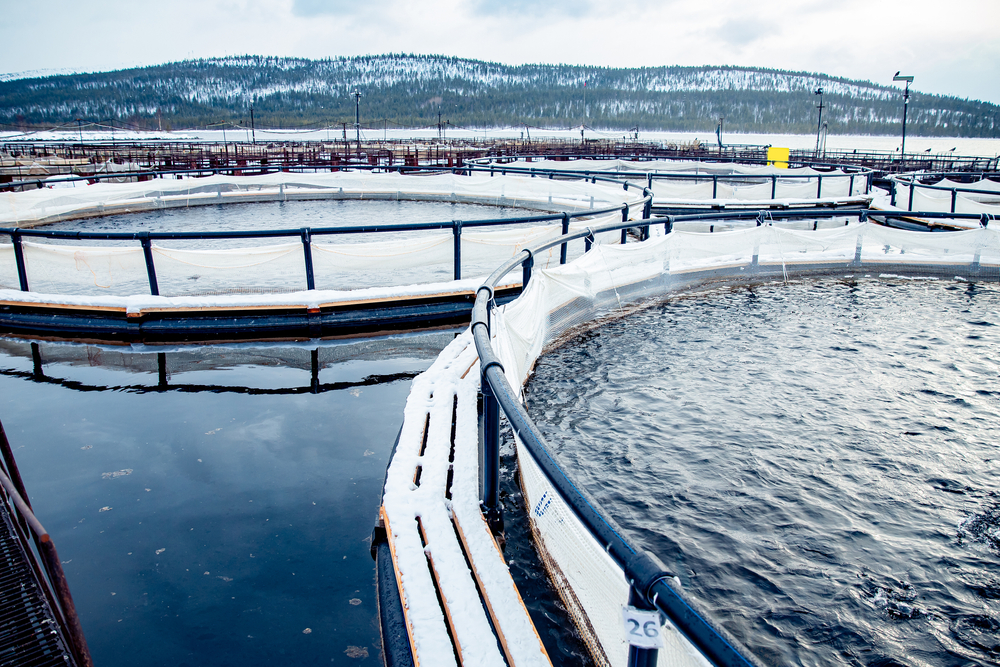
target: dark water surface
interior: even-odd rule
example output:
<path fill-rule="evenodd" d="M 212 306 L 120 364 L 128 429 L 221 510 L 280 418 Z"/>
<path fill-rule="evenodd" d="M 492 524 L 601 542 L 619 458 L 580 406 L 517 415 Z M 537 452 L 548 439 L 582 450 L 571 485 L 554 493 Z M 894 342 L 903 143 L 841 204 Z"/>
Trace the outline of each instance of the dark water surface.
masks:
<path fill-rule="evenodd" d="M 53 536 L 66 572 L 94 660 L 97 666 L 292 665 L 377 664 L 379 655 L 373 563 L 369 555 L 369 539 L 380 499 L 381 487 L 412 376 L 427 368 L 454 332 L 340 342 L 196 347 L 124 347 L 73 345 L 0 339 L 0 414 L 37 516 Z"/>
<path fill-rule="evenodd" d="M 808 281 L 719 290 L 664 303 L 581 336 L 541 358 L 528 389 L 528 409 L 571 476 L 619 523 L 633 543 L 658 554 L 696 597 L 766 663 L 816 665 L 1000 665 L 1000 295 L 997 285 L 885 278 Z"/>

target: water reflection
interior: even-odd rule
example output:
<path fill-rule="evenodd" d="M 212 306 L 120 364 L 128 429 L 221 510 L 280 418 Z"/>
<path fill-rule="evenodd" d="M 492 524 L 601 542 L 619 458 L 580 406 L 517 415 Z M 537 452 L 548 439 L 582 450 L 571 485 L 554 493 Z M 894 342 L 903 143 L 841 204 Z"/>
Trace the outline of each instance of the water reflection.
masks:
<path fill-rule="evenodd" d="M 244 665 L 349 663 L 357 656 L 377 657 L 379 645 L 369 538 L 388 461 L 412 375 L 426 368 L 455 332 L 447 331 L 369 339 L 186 347 L 84 345 L 13 339 L 0 339 L 0 412 L 35 511 L 57 543 L 94 659 L 98 665 Z"/>

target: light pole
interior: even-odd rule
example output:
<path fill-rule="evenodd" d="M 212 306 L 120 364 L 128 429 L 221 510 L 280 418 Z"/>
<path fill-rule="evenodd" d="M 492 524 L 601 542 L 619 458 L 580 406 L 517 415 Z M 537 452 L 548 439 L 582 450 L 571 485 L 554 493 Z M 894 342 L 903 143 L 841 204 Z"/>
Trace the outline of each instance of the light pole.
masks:
<path fill-rule="evenodd" d="M 905 148 L 906 126 L 906 122 L 908 103 L 908 88 L 915 78 L 912 76 L 901 76 L 899 70 L 894 76 L 893 81 L 905 81 L 904 98 L 904 110 L 902 122 L 902 134 L 901 157 L 901 164 L 905 159 Z"/>
<path fill-rule="evenodd" d="M 356 89 L 351 95 L 355 97 L 356 103 L 356 117 L 355 121 L 354 126 L 356 130 L 356 140 L 358 145 L 358 149 L 360 152 L 360 122 L 359 117 L 360 101 L 361 93 Z"/>
<path fill-rule="evenodd" d="M 820 100 L 818 107 L 819 111 L 819 115 L 817 131 L 816 150 L 816 154 L 819 155 L 820 143 L 820 139 L 822 124 L 822 114 L 824 106 L 823 103 L 823 88 L 821 87 L 816 89 L 814 94 L 819 96 Z"/>

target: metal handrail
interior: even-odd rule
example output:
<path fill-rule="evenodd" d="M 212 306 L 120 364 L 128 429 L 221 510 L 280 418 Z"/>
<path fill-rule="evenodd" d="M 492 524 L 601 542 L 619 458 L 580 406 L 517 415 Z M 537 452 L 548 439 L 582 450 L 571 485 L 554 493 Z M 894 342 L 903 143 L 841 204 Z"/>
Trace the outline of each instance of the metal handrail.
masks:
<path fill-rule="evenodd" d="M 1000 192 L 996 191 L 964 187 L 957 185 L 940 185 L 940 181 L 934 184 L 923 184 L 917 182 L 917 174 L 905 175 L 890 177 L 891 189 L 891 204 L 895 207 L 897 184 L 910 189 L 907 210 L 913 211 L 913 194 L 918 188 L 951 192 L 950 213 L 955 214 L 958 192 L 964 193 L 990 195 L 1000 198 Z"/>
<path fill-rule="evenodd" d="M 4 465 L 0 466 L 0 486 L 4 491 L 4 501 L 14 514 L 12 524 L 33 570 L 41 581 L 43 591 L 56 618 L 57 625 L 79 667 L 94 667 L 89 650 L 59 557 L 51 537 L 34 514 L 28 501 L 3 428 L 0 423 L 0 444 Z M 41 559 L 40 563 L 24 532 L 29 530 Z"/>
<path fill-rule="evenodd" d="M 728 667 L 758 667 L 762 663 L 744 648 L 723 628 L 710 620 L 685 593 L 671 584 L 673 576 L 653 554 L 636 550 L 628 542 L 588 499 L 552 456 L 541 433 L 508 381 L 502 365 L 490 342 L 490 306 L 494 289 L 506 275 L 520 264 L 525 272 L 524 288 L 530 277 L 530 266 L 533 255 L 552 247 L 582 238 L 590 239 L 596 234 L 635 226 L 635 220 L 596 226 L 526 249 L 497 268 L 479 288 L 473 309 L 471 328 L 480 361 L 484 419 L 483 449 L 484 473 L 484 509 L 492 525 L 502 525 L 502 517 L 496 517 L 499 505 L 493 478 L 499 476 L 499 409 L 503 410 L 514 433 L 584 526 L 623 570 L 631 586 L 630 604 L 663 612 L 683 634 L 716 665 Z M 860 222 L 875 214 L 889 218 L 912 217 L 912 213 L 872 211 L 868 208 L 835 211 L 751 211 L 668 216 L 660 220 L 668 233 L 674 222 L 691 220 L 756 219 L 759 226 L 766 220 L 781 218 L 857 216 Z M 986 226 L 986 217 L 966 214 L 949 217 L 980 218 L 982 225 Z M 639 664 L 642 660 L 630 652 L 630 664 Z M 651 224 L 653 220 L 643 220 L 641 224 Z"/>
<path fill-rule="evenodd" d="M 628 208 L 627 203 L 603 208 L 511 218 L 494 218 L 465 221 L 461 220 L 427 223 L 409 223 L 385 225 L 364 225 L 252 231 L 164 232 L 147 231 L 139 232 L 102 232 L 9 228 L 0 228 L 0 235 L 11 236 L 21 292 L 30 292 L 22 241 L 26 237 L 84 240 L 127 240 L 140 242 L 143 250 L 150 295 L 160 295 L 151 243 L 158 239 L 206 240 L 210 239 L 299 237 L 302 245 L 307 290 L 316 289 L 312 261 L 311 242 L 313 236 L 368 233 L 386 233 L 407 231 L 451 229 L 453 237 L 453 275 L 455 280 L 461 280 L 461 246 L 460 239 L 463 228 L 561 221 L 563 234 L 567 232 L 570 219 L 597 216 Z M 600 181 L 622 186 L 625 192 L 637 185 L 602 175 L 594 175 L 587 178 L 594 183 Z M 648 216 L 650 200 L 644 199 L 644 213 Z M 560 261 L 565 264 L 566 257 L 563 251 Z M 453 173 L 464 169 L 454 168 Z"/>

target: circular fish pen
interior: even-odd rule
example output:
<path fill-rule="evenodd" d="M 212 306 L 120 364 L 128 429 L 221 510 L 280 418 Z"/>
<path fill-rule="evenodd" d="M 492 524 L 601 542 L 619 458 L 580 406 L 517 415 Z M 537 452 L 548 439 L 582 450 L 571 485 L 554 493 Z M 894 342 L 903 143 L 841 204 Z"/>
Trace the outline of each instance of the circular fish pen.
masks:
<path fill-rule="evenodd" d="M 140 340 L 265 336 L 316 336 L 454 323 L 466 319 L 480 278 L 503 259 L 556 236 L 612 222 L 649 219 L 657 199 L 654 189 L 685 197 L 686 206 L 747 208 L 768 190 L 767 206 L 774 211 L 865 206 L 871 199 L 871 172 L 711 165 L 706 163 L 654 162 L 643 163 L 576 161 L 569 170 L 508 165 L 473 165 L 453 170 L 353 171 L 148 179 L 73 187 L 82 179 L 66 179 L 56 187 L 0 195 L 0 224 L 14 225 L 0 230 L 11 242 L 0 246 L 0 323 L 10 331 Z M 504 215 L 449 220 L 371 219 L 330 226 L 323 203 L 348 201 L 444 203 L 493 207 Z M 312 213 L 282 218 L 280 226 L 228 217 L 229 226 L 195 230 L 183 222 L 177 211 L 250 202 L 311 203 Z M 562 247 L 532 258 L 540 269 L 572 260 L 582 249 Z M 90 225 L 72 221 L 123 214 L 122 224 Z M 501 300 L 515 296 L 521 284 L 512 280 L 496 289 Z M 595 236 L 594 243 L 614 242 L 614 233 Z M 167 219 L 175 220 L 176 229 L 163 229 Z M 531 215 L 509 215 L 525 208 Z M 650 228 L 636 223 L 640 235 Z"/>
<path fill-rule="evenodd" d="M 414 381 L 383 498 L 382 525 L 402 595 L 402 630 L 417 661 L 447 664 L 455 657 L 491 660 L 491 648 L 469 650 L 468 638 L 488 627 L 494 628 L 503 657 L 511 664 L 545 664 L 544 648 L 532 632 L 510 639 L 527 614 L 494 602 L 505 597 L 506 567 L 490 536 L 502 530 L 498 493 L 501 412 L 514 432 L 524 499 L 538 551 L 596 664 L 623 665 L 647 658 L 650 644 L 668 653 L 673 664 L 760 665 L 760 660 L 718 622 L 683 582 L 687 574 L 668 554 L 648 552 L 656 541 L 640 540 L 617 524 L 647 526 L 642 517 L 618 519 L 606 497 L 593 497 L 585 483 L 601 470 L 570 474 L 524 406 L 524 388 L 541 354 L 602 323 L 620 320 L 664 299 L 721 287 L 792 282 L 814 277 L 864 281 L 866 276 L 930 278 L 962 285 L 1000 280 L 1000 238 L 991 226 L 941 234 L 907 231 L 874 224 L 866 211 L 801 212 L 801 220 L 854 216 L 847 226 L 801 230 L 782 228 L 767 211 L 750 216 L 753 227 L 722 233 L 673 232 L 662 236 L 642 235 L 644 242 L 597 246 L 572 264 L 541 270 L 531 268 L 532 254 L 545 251 L 547 244 L 535 246 L 498 268 L 478 291 L 472 327 L 448 347 L 430 369 Z M 494 304 L 493 287 L 518 267 L 529 278 L 523 294 L 506 305 Z M 471 599 L 479 598 L 489 620 L 448 611 L 461 598 L 465 577 L 472 579 Z M 739 212 L 669 216 L 662 224 L 667 230 L 681 223 L 740 218 Z M 656 617 L 646 644 L 628 635 L 629 624 Z M 551 244 L 586 241 L 587 231 L 562 237 Z M 602 415 L 617 439 L 619 414 Z M 893 220 L 920 214 L 891 211 L 878 214 Z M 592 229 L 593 234 L 614 232 L 624 226 L 620 223 Z M 579 370 L 552 367 L 559 376 L 577 376 Z M 978 213 L 955 219 L 981 221 Z M 763 650 L 766 661 L 776 655 Z"/>
<path fill-rule="evenodd" d="M 507 176 L 487 171 L 473 175 L 340 172 L 329 174 L 270 174 L 252 177 L 230 176 L 95 185 L 79 188 L 3 194 L 0 219 L 20 226 L 0 230 L 11 242 L 0 246 L 1 320 L 12 331 L 58 333 L 138 339 L 279 335 L 311 336 L 450 323 L 468 318 L 474 287 L 496 262 L 530 244 L 578 228 L 641 213 L 642 191 L 609 178 L 562 180 Z M 473 206 L 455 211 L 473 219 L 368 219 L 349 224 L 314 224 L 328 215 L 303 216 L 294 227 L 270 228 L 249 224 L 230 229 L 164 231 L 160 220 L 138 230 L 47 229 L 36 225 L 116 213 L 151 213 L 242 202 L 291 202 L 299 200 L 343 205 L 344 201 Z M 554 250 L 539 263 L 567 261 L 567 257 Z M 513 281 L 503 289 L 509 297 L 520 288 Z M 487 205 L 502 214 L 484 212 Z"/>

